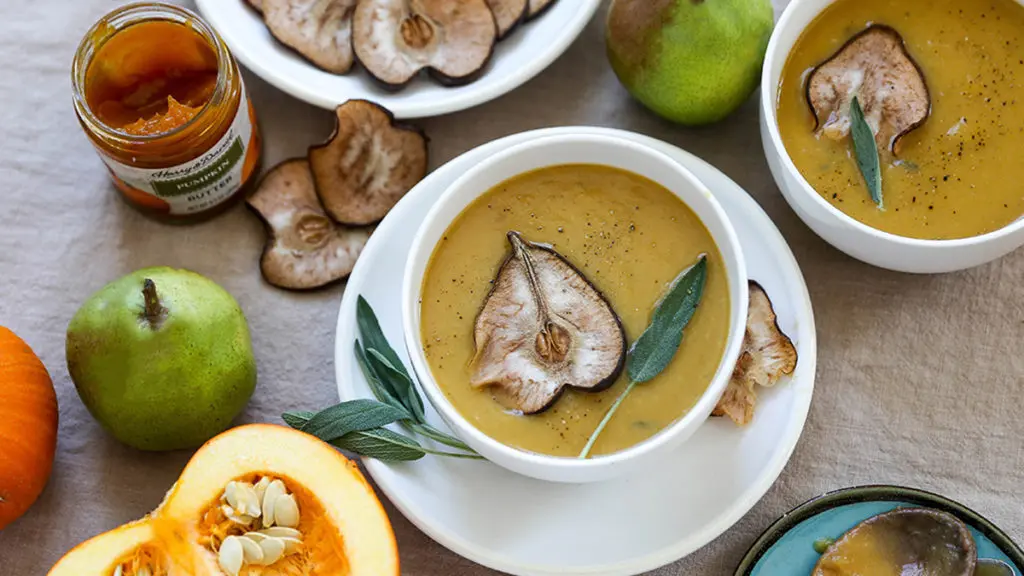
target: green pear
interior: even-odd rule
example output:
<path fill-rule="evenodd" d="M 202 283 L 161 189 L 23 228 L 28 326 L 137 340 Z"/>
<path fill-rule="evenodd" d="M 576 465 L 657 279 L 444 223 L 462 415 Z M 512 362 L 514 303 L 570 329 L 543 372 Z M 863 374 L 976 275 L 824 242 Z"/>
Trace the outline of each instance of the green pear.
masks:
<path fill-rule="evenodd" d="M 163 267 L 142 269 L 108 284 L 84 303 L 71 321 L 67 331 L 66 350 L 68 368 L 81 399 L 93 416 L 117 439 L 141 450 L 172 450 L 196 447 L 226 429 L 248 402 L 256 384 L 256 369 L 248 327 L 243 312 L 233 297 L 216 283 L 194 272 Z"/>
<path fill-rule="evenodd" d="M 757 87 L 767 46 L 773 27 L 773 11 L 770 0 L 613 0 L 608 14 L 606 38 L 608 56 L 613 69 L 622 83 L 636 99 L 658 114 L 670 120 L 687 125 L 709 124 L 723 119 L 746 101 Z"/>

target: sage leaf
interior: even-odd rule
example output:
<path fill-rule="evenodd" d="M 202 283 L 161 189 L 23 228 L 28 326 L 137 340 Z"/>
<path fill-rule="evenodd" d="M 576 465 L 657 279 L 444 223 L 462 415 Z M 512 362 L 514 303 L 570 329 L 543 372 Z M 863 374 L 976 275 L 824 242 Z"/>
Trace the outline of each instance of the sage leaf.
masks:
<path fill-rule="evenodd" d="M 417 422 L 424 423 L 425 417 L 423 404 L 412 378 L 395 351 L 389 344 L 380 327 L 377 316 L 365 298 L 360 295 L 357 301 L 357 323 L 363 343 L 363 355 L 368 365 L 377 376 L 383 387 L 413 415 Z"/>
<path fill-rule="evenodd" d="M 662 372 L 674 356 L 682 340 L 683 331 L 693 316 L 701 299 L 706 281 L 707 260 L 705 255 L 701 255 L 696 263 L 677 277 L 657 305 L 652 317 L 651 323 L 631 347 L 627 361 L 627 372 L 631 382 L 642 383 L 647 382 Z"/>
<path fill-rule="evenodd" d="M 876 141 L 870 125 L 866 121 L 863 110 L 857 97 L 854 96 L 851 103 L 850 113 L 852 141 L 858 167 L 865 181 L 872 199 L 880 209 L 883 205 L 880 161 Z"/>
<path fill-rule="evenodd" d="M 424 449 L 413 439 L 385 428 L 375 428 L 361 431 L 355 431 L 333 440 L 330 443 L 339 448 L 361 455 L 377 459 L 385 462 L 418 460 L 426 455 Z"/>
<path fill-rule="evenodd" d="M 399 398 L 399 393 L 394 388 L 389 381 L 384 381 L 371 365 L 365 350 L 357 339 L 355 345 L 355 353 L 356 359 L 363 373 L 372 392 L 376 398 L 382 402 L 405 409 L 405 404 Z"/>
<path fill-rule="evenodd" d="M 297 411 L 293 412 L 286 412 L 282 414 L 282 419 L 291 427 L 295 429 L 300 429 L 313 417 L 315 413 L 311 411 Z"/>
<path fill-rule="evenodd" d="M 386 385 L 376 372 L 369 364 L 365 349 L 364 350 L 357 340 L 355 347 L 357 361 L 361 367 L 372 391 L 378 400 L 406 410 L 405 404 L 395 398 L 393 389 L 390 385 Z M 410 419 L 401 423 L 411 431 L 445 445 L 469 452 L 474 452 L 471 448 L 459 439 L 444 433 L 430 426 L 425 420 L 425 414 L 418 420 Z"/>
<path fill-rule="evenodd" d="M 372 429 L 352 431 L 343 436 L 329 441 L 332 445 L 356 454 L 385 461 L 401 461 L 416 460 L 428 454 L 465 459 L 484 459 L 469 448 L 455 439 L 431 429 L 431 434 L 423 434 L 438 441 L 444 440 L 450 446 L 466 450 L 459 453 L 432 450 L 422 446 L 414 439 L 382 427 Z M 293 428 L 300 429 L 317 414 L 309 411 L 285 412 L 281 417 Z M 417 431 L 423 432 L 419 425 L 414 425 Z M 442 438 L 436 437 L 432 434 L 439 434 Z"/>
<path fill-rule="evenodd" d="M 655 305 L 650 324 L 630 348 L 627 364 L 627 373 L 630 380 L 628 385 L 616 399 L 592 433 L 578 456 L 579 460 L 587 458 L 600 435 L 623 402 L 636 385 L 651 380 L 664 370 L 676 353 L 682 341 L 683 331 L 693 316 L 702 297 L 707 275 L 707 257 L 702 253 L 694 265 L 680 273 Z"/>
<path fill-rule="evenodd" d="M 425 423 L 425 415 L 423 402 L 412 380 L 404 370 L 398 370 L 382 353 L 375 349 L 369 347 L 367 354 L 371 367 L 382 379 L 388 381 L 398 394 L 398 397 L 406 408 L 413 416 L 418 423 Z"/>
<path fill-rule="evenodd" d="M 307 422 L 302 426 L 301 430 L 325 441 L 331 441 L 355 431 L 361 431 L 381 427 L 410 417 L 406 411 L 375 400 L 367 399 L 357 399 L 334 405 L 317 413 Z"/>
<path fill-rule="evenodd" d="M 411 378 L 397 354 L 388 342 L 381 329 L 377 318 L 372 308 L 366 300 L 360 295 L 357 300 L 357 321 L 358 329 L 366 350 L 376 350 L 383 355 L 388 362 L 405 376 Z"/>
<path fill-rule="evenodd" d="M 417 460 L 428 454 L 463 459 L 484 459 L 467 445 L 458 439 L 433 428 L 426 421 L 423 402 L 415 382 L 383 334 L 375 314 L 365 299 L 360 296 L 357 302 L 357 321 L 364 346 L 357 338 L 353 350 L 375 399 L 360 399 L 344 402 L 315 413 L 307 411 L 286 412 L 281 416 L 289 426 L 306 432 L 349 452 L 384 461 L 400 461 Z M 439 451 L 423 446 L 415 439 L 384 427 L 397 421 L 415 434 L 419 434 L 440 443 L 464 451 L 460 452 Z"/>

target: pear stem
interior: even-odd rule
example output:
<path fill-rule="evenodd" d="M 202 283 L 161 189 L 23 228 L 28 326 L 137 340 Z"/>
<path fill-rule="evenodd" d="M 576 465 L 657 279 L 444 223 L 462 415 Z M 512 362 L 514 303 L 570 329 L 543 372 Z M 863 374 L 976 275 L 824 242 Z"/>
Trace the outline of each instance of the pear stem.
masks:
<path fill-rule="evenodd" d="M 153 329 L 157 329 L 162 322 L 166 315 L 167 310 L 162 305 L 156 290 L 155 283 L 147 277 L 144 281 L 143 290 L 144 299 L 145 303 L 144 308 L 144 317 L 147 322 Z"/>

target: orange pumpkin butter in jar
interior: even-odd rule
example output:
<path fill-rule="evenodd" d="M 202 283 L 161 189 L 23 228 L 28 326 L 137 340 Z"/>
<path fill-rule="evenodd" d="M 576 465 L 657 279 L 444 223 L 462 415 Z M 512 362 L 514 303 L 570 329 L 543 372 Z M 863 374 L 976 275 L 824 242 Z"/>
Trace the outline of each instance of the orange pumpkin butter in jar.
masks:
<path fill-rule="evenodd" d="M 254 113 L 236 63 L 221 38 L 195 14 L 182 8 L 158 2 L 127 5 L 103 17 L 86 35 L 77 52 L 72 68 L 75 110 L 81 124 L 109 170 L 115 184 L 129 204 L 154 217 L 169 221 L 194 221 L 214 215 L 241 198 L 255 176 L 260 155 L 260 142 Z"/>

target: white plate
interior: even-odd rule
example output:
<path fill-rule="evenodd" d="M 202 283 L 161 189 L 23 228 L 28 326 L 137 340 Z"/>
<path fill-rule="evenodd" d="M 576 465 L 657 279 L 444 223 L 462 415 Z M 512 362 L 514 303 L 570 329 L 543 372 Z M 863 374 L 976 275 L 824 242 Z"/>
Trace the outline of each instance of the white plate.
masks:
<path fill-rule="evenodd" d="M 319 107 L 330 109 L 349 99 L 367 99 L 387 107 L 397 118 L 412 118 L 441 115 L 465 109 L 497 98 L 522 84 L 543 70 L 563 53 L 584 28 L 599 6 L 601 0 L 560 0 L 534 20 L 522 24 L 497 45 L 487 69 L 476 81 L 460 87 L 445 87 L 422 75 L 398 92 L 390 92 L 380 88 L 358 64 L 348 74 L 338 75 L 322 71 L 272 37 L 258 13 L 246 5 L 245 0 L 197 0 L 198 7 L 207 22 L 216 29 L 237 59 L 264 80 L 291 95 Z"/>
<path fill-rule="evenodd" d="M 406 363 L 399 303 L 404 261 L 415 232 L 428 207 L 457 176 L 480 159 L 533 136 L 577 132 L 617 135 L 656 147 L 684 164 L 716 195 L 735 226 L 748 262 L 750 277 L 761 283 L 773 299 L 782 329 L 794 339 L 800 359 L 792 380 L 762 393 L 754 422 L 743 430 L 720 418 L 707 422 L 657 473 L 588 485 L 563 485 L 528 479 L 488 463 L 428 457 L 411 463 L 389 464 L 365 458 L 365 466 L 383 492 L 412 523 L 447 548 L 482 565 L 513 574 L 547 576 L 572 574 L 619 575 L 643 573 L 688 555 L 728 529 L 755 505 L 780 474 L 801 435 L 812 397 L 816 360 L 816 338 L 810 299 L 800 270 L 784 239 L 758 205 L 736 184 L 701 159 L 663 142 L 629 132 L 598 128 L 569 127 L 539 130 L 494 141 L 462 155 L 429 175 L 393 209 L 374 233 L 347 284 L 338 319 L 335 362 L 340 399 L 372 397 L 352 353 L 356 334 L 355 307 L 357 295 L 365 296 L 379 316 L 384 333 Z M 436 413 L 429 412 L 430 423 L 443 426 Z"/>

